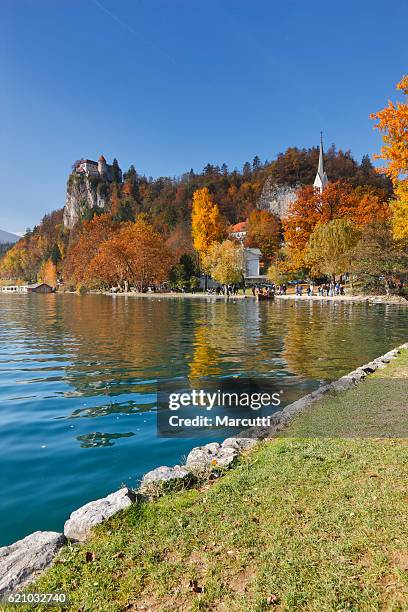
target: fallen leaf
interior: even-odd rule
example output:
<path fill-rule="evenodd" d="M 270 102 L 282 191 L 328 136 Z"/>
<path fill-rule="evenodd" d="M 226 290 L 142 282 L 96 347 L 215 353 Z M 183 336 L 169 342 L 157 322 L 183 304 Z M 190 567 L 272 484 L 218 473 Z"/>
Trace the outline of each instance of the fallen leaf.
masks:
<path fill-rule="evenodd" d="M 88 551 L 86 553 L 86 562 L 93 562 L 95 558 L 95 556 L 94 552 Z"/>
<path fill-rule="evenodd" d="M 266 601 L 267 605 L 276 605 L 279 603 L 279 599 L 277 595 L 273 594 L 272 594 L 268 596 Z"/>
<path fill-rule="evenodd" d="M 197 593 L 203 593 L 204 591 L 204 587 L 199 586 L 197 580 L 190 580 L 189 582 L 189 586 L 192 592 Z"/>

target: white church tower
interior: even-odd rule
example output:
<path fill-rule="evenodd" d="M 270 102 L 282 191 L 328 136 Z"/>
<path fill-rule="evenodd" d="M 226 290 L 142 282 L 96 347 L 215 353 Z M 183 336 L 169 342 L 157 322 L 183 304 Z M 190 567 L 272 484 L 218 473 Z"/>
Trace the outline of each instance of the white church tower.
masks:
<path fill-rule="evenodd" d="M 324 169 L 323 148 L 322 131 L 321 136 L 320 148 L 318 168 L 316 176 L 314 182 L 314 187 L 318 189 L 322 192 L 329 182 L 326 173 Z"/>

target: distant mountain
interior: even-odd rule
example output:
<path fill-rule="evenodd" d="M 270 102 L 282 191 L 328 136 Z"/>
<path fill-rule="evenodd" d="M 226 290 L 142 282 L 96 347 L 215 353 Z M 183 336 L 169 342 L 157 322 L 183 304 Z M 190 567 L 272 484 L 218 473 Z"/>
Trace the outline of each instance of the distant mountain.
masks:
<path fill-rule="evenodd" d="M 10 243 L 14 243 L 18 241 L 20 237 L 16 235 L 6 231 L 0 230 L 0 244 Z"/>

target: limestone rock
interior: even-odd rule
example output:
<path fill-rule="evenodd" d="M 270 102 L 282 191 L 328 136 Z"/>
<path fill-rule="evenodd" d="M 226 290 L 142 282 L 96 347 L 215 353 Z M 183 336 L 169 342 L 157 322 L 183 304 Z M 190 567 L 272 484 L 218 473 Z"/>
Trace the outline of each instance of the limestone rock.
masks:
<path fill-rule="evenodd" d="M 232 448 L 240 452 L 247 450 L 251 448 L 257 444 L 257 440 L 255 438 L 235 437 L 231 437 L 226 439 L 225 439 L 221 445 L 222 449 L 228 448 Z"/>
<path fill-rule="evenodd" d="M 167 491 L 180 489 L 192 483 L 194 479 L 191 470 L 184 466 L 175 465 L 174 467 L 162 466 L 155 469 L 145 474 L 143 478 L 139 489 L 142 494 L 151 495 L 155 495 Z"/>
<path fill-rule="evenodd" d="M 299 187 L 292 187 L 288 185 L 276 185 L 270 176 L 265 182 L 257 207 L 260 209 L 270 211 L 281 219 L 287 215 L 290 205 L 296 198 L 297 191 Z"/>
<path fill-rule="evenodd" d="M 231 466 L 234 462 L 238 455 L 238 451 L 231 447 L 226 447 L 224 448 L 220 448 L 212 460 L 212 464 L 214 468 L 226 468 Z"/>
<path fill-rule="evenodd" d="M 106 182 L 100 179 L 90 178 L 84 175 L 78 175 L 74 173 L 70 175 L 67 186 L 66 198 L 63 215 L 64 226 L 71 230 L 77 222 L 78 222 L 86 211 L 96 207 L 105 208 L 108 197 L 108 191 Z"/>
<path fill-rule="evenodd" d="M 120 511 L 130 506 L 137 498 L 136 493 L 125 487 L 105 497 L 91 502 L 90 502 L 71 513 L 70 517 L 66 522 L 64 526 L 64 533 L 66 537 L 72 540 L 85 541 L 90 534 L 92 527 L 96 526 Z"/>
<path fill-rule="evenodd" d="M 0 548 L 0 596 L 14 590 L 22 588 L 37 577 L 39 573 L 50 565 L 53 559 L 66 540 L 65 536 L 61 533 L 46 531 L 48 532 L 37 531 L 18 541 L 8 546 Z"/>
<path fill-rule="evenodd" d="M 238 455 L 238 449 L 228 445 L 222 446 L 218 443 L 211 443 L 204 446 L 192 449 L 187 458 L 186 465 L 187 467 L 196 471 L 204 471 L 208 469 L 215 469 L 218 467 L 225 468 L 230 466 L 234 462 Z"/>

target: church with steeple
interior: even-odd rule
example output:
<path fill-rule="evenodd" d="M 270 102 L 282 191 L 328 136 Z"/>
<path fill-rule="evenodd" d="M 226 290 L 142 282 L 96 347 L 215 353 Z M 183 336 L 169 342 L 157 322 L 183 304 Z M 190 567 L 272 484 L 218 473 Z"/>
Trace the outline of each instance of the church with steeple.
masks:
<path fill-rule="evenodd" d="M 321 131 L 320 147 L 319 160 L 317 173 L 314 182 L 314 188 L 318 189 L 321 193 L 328 184 L 328 179 L 324 167 L 323 144 L 322 133 Z"/>

